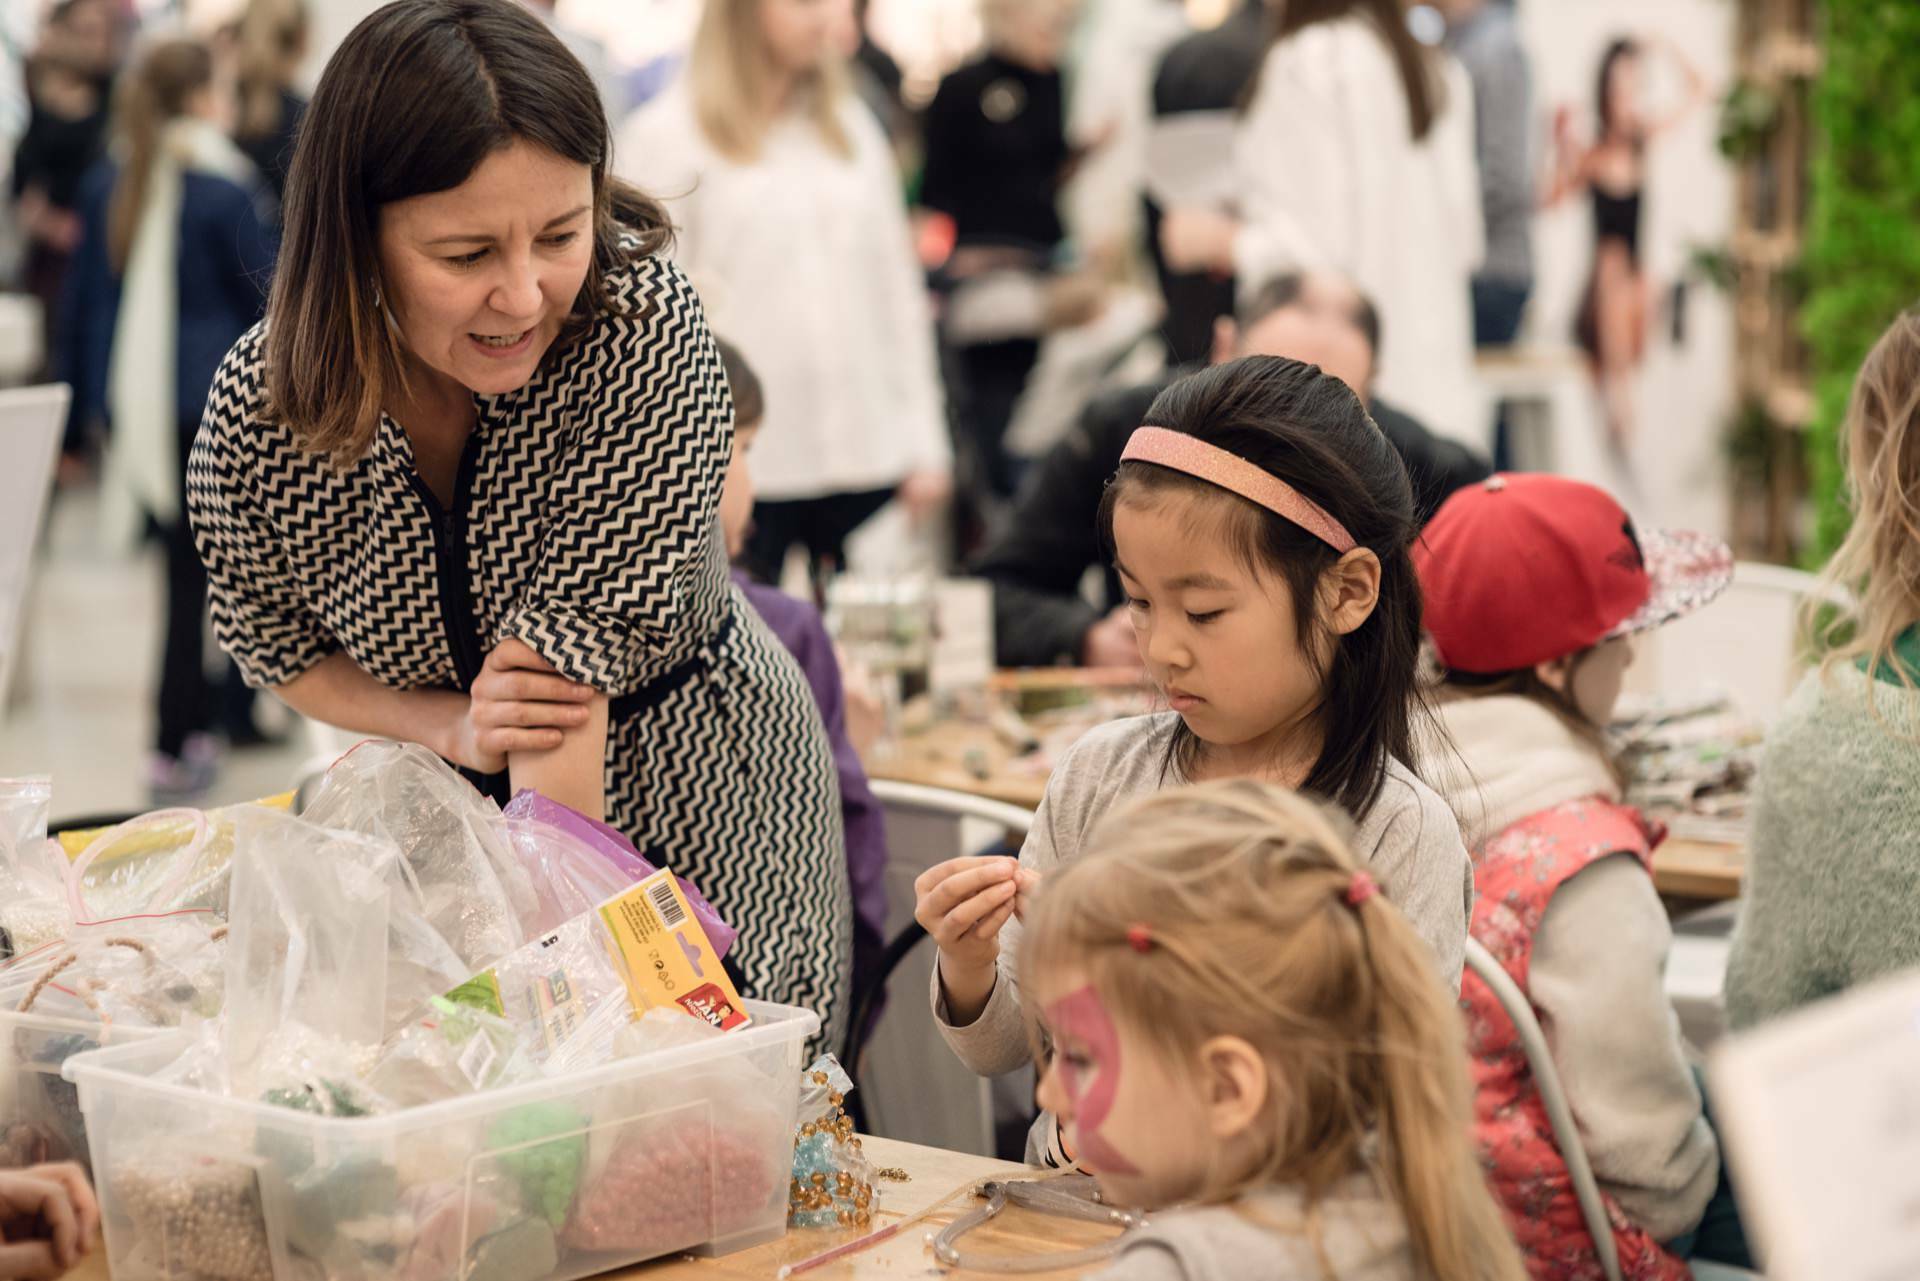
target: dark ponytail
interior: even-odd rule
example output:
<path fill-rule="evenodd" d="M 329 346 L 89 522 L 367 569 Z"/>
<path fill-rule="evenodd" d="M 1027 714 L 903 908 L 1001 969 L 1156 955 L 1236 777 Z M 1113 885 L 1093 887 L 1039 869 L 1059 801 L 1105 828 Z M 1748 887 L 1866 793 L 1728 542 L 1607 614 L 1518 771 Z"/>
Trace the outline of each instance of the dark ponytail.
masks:
<path fill-rule="evenodd" d="M 1380 560 L 1381 576 L 1376 608 L 1360 626 L 1344 636 L 1324 637 L 1318 584 L 1341 556 L 1303 528 L 1209 483 L 1153 464 L 1126 462 L 1106 490 L 1098 521 L 1109 556 L 1113 553 L 1113 512 L 1119 503 L 1177 491 L 1229 505 L 1229 536 L 1248 565 L 1283 578 L 1289 586 L 1301 649 L 1311 657 L 1326 646 L 1332 657 L 1318 677 L 1324 698 L 1317 710 L 1324 745 L 1303 786 L 1362 819 L 1379 795 L 1391 759 L 1414 760 L 1415 717 L 1426 713 L 1417 673 L 1421 628 L 1421 596 L 1409 549 L 1419 527 L 1410 482 L 1401 457 L 1348 386 L 1315 366 L 1279 357 L 1251 356 L 1192 375 L 1160 393 L 1146 421 L 1201 439 L 1272 473 L 1324 509 Z M 1175 736 L 1171 766 L 1186 774 L 1196 762 L 1200 742 L 1182 724 Z"/>

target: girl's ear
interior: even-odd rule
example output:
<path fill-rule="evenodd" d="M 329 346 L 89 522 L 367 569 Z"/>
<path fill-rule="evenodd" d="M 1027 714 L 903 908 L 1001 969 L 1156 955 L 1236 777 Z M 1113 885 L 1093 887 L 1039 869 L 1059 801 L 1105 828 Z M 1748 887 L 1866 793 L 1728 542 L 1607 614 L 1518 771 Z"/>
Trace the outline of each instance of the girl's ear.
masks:
<path fill-rule="evenodd" d="M 1575 656 L 1564 656 L 1536 665 L 1534 672 L 1539 681 L 1550 689 L 1562 694 L 1570 694 L 1571 679 Z"/>
<path fill-rule="evenodd" d="M 1235 1036 L 1218 1036 L 1207 1041 L 1199 1050 L 1200 1079 L 1205 1091 L 1203 1098 L 1209 1130 L 1217 1140 L 1231 1140 L 1255 1125 L 1262 1116 L 1276 1084 L 1271 1079 L 1266 1061 L 1247 1041 Z"/>
<path fill-rule="evenodd" d="M 1347 635 L 1359 628 L 1372 614 L 1378 603 L 1382 571 L 1381 563 L 1375 552 L 1363 547 L 1356 547 L 1323 573 L 1320 582 L 1321 612 L 1334 635 Z"/>

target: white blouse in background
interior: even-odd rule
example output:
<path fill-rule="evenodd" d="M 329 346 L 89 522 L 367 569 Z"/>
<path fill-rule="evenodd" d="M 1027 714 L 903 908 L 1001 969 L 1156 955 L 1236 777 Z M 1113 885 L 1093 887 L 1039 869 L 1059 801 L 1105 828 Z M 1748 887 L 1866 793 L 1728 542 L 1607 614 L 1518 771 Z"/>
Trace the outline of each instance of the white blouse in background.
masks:
<path fill-rule="evenodd" d="M 1475 374 L 1470 280 L 1484 253 L 1484 232 L 1474 149 L 1472 84 L 1453 58 L 1436 53 L 1445 69 L 1443 105 L 1425 139 L 1413 139 L 1405 90 L 1392 51 L 1368 20 L 1358 17 L 1313 24 L 1270 50 L 1236 144 L 1243 223 L 1235 244 L 1236 271 L 1242 290 L 1252 290 L 1285 269 L 1321 267 L 1343 272 L 1372 298 L 1383 330 L 1376 385 L 1379 395 L 1443 434 L 1484 451 L 1490 444 L 1490 414 Z"/>
<path fill-rule="evenodd" d="M 789 500 L 892 487 L 914 470 L 950 468 L 951 450 L 935 351 L 932 310 L 914 250 L 894 160 L 878 124 L 856 98 L 848 94 L 840 112 L 855 152 L 849 159 L 834 151 L 809 120 L 790 116 L 770 130 L 757 161 L 741 164 L 717 153 L 697 123 L 685 77 L 627 120 L 616 141 L 615 168 L 619 175 L 665 202 L 678 232 L 674 255 L 702 296 L 713 332 L 738 346 L 763 383 L 768 407 L 753 453 L 754 484 L 761 499 Z"/>

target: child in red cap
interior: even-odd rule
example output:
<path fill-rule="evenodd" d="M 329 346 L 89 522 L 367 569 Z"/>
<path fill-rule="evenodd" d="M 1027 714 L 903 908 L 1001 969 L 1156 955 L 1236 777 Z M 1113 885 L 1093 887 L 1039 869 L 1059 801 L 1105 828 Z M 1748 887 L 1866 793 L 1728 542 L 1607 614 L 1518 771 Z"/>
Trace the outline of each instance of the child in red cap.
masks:
<path fill-rule="evenodd" d="M 1428 771 L 1459 816 L 1474 858 L 1477 896 L 1469 933 L 1492 953 L 1529 997 L 1544 1028 L 1610 1214 L 1622 1275 L 1632 1281 L 1687 1279 L 1689 1256 L 1748 1263 L 1697 1080 L 1687 1064 L 1662 982 L 1672 934 L 1651 877 L 1651 852 L 1665 832 L 1622 802 L 1621 780 L 1603 736 L 1633 655 L 1633 636 L 1710 602 L 1731 579 L 1732 557 L 1723 543 L 1697 535 L 1637 530 L 1618 502 L 1592 485 L 1545 475 L 1500 475 L 1450 497 L 1427 528 L 1414 556 L 1426 601 L 1425 624 L 1444 675 L 1437 710 L 1461 760 Z M 1461 988 L 1474 1059 L 1478 1137 L 1485 1165 L 1534 1278 L 1600 1277 L 1600 1264 L 1514 1028 L 1489 990 L 1469 973 Z"/>

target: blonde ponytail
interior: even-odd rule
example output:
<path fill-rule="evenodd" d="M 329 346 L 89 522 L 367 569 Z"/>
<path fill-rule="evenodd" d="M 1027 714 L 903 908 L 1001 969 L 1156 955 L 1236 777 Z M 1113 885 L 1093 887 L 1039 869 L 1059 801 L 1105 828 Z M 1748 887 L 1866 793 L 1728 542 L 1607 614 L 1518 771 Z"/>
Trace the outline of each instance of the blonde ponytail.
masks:
<path fill-rule="evenodd" d="M 1405 1214 L 1408 1234 L 1429 1275 L 1462 1281 L 1521 1281 L 1526 1275 L 1472 1145 L 1465 1141 L 1473 1122 L 1471 1089 L 1466 1068 L 1466 1033 L 1455 1004 L 1434 981 L 1431 954 L 1395 909 L 1379 900 L 1360 908 L 1366 963 L 1372 969 L 1380 1083 L 1376 1108 L 1381 1139 L 1383 1172 Z"/>
<path fill-rule="evenodd" d="M 125 272 L 145 203 L 165 126 L 185 114 L 193 97 L 212 83 L 212 57 L 206 45 L 188 39 L 168 39 L 145 50 L 119 86 L 114 107 L 114 133 L 123 153 L 108 208 L 108 258 L 116 274 Z"/>

